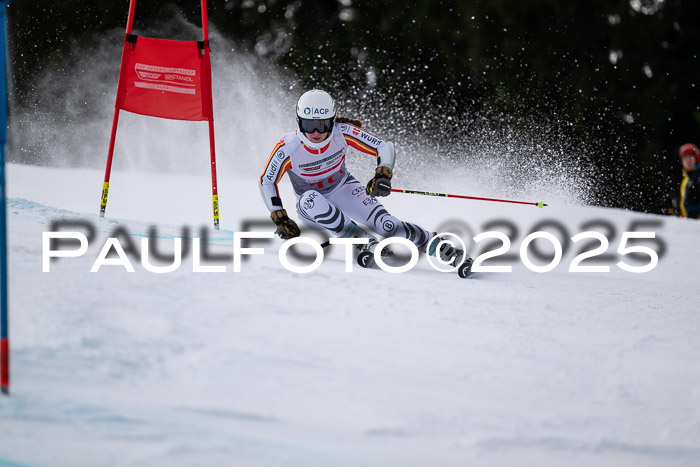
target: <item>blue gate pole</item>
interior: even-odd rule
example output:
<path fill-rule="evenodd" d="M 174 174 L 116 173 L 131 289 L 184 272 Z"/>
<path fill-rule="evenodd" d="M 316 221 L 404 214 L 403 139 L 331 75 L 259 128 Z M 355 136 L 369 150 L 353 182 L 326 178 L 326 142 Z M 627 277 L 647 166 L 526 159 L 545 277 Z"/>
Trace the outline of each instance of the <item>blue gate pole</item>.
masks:
<path fill-rule="evenodd" d="M 7 86 L 6 23 L 7 19 L 6 10 L 10 0 L 0 0 L 0 391 L 9 396 L 9 344 L 8 309 L 7 236 L 6 182 L 5 171 L 5 145 L 7 138 Z"/>

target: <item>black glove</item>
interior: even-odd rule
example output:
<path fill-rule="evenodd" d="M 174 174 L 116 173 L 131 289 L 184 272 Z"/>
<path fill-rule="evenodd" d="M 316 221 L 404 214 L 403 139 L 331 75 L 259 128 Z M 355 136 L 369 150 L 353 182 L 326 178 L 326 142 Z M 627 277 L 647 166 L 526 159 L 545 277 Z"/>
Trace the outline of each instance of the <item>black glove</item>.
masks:
<path fill-rule="evenodd" d="M 287 216 L 286 210 L 282 209 L 283 210 L 273 211 L 270 216 L 272 220 L 277 226 L 275 233 L 281 238 L 285 240 L 300 236 L 300 229 L 294 221 Z"/>
<path fill-rule="evenodd" d="M 376 172 L 374 178 L 369 181 L 366 186 L 366 194 L 373 196 L 388 196 L 391 192 L 391 186 L 392 170 L 388 167 L 380 166 L 376 168 Z"/>

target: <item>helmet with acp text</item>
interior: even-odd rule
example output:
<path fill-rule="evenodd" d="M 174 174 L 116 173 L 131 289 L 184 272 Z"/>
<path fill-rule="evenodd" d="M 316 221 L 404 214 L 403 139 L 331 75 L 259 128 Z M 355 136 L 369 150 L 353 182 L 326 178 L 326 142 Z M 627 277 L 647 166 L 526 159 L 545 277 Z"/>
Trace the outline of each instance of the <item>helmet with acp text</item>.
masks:
<path fill-rule="evenodd" d="M 324 145 L 331 134 L 333 129 L 336 112 L 334 100 L 327 92 L 320 90 L 311 90 L 306 92 L 299 98 L 296 112 L 299 131 L 297 133 L 300 138 L 306 146 L 316 149 Z M 307 133 L 312 134 L 317 131 L 321 134 L 327 133 L 327 137 L 319 143 L 312 143 L 306 136 Z"/>

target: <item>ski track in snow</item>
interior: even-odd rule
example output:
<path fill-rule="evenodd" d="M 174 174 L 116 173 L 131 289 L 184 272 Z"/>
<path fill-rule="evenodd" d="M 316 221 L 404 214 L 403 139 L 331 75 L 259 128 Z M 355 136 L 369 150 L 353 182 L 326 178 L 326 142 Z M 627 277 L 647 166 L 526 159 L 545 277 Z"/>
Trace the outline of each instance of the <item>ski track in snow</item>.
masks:
<path fill-rule="evenodd" d="M 525 207 L 395 194 L 383 203 L 393 214 L 431 228 L 458 216 L 476 230 L 489 222 L 507 220 L 519 227 L 511 251 L 517 254 L 520 242 L 537 222 L 553 218 L 574 235 L 590 220 L 605 221 L 617 228 L 608 252 L 616 251 L 620 235 L 634 221 L 650 222 L 667 249 L 653 272 L 632 274 L 614 266 L 623 257 L 612 256 L 610 273 L 568 273 L 576 248 L 571 247 L 556 270 L 538 275 L 513 260 L 513 273 L 480 273 L 467 280 L 433 271 L 422 257 L 415 269 L 402 275 L 358 267 L 346 274 L 342 250 L 332 250 L 318 271 L 301 275 L 284 270 L 277 258 L 279 239 L 265 244 L 265 254 L 244 260 L 241 273 L 233 273 L 231 259 L 216 263 L 227 267 L 226 273 L 193 273 L 191 254 L 173 274 L 152 274 L 134 260 L 134 274 L 112 265 L 90 274 L 90 269 L 107 237 L 120 227 L 137 247 L 155 226 L 160 247 L 167 251 L 186 225 L 194 238 L 211 222 L 211 200 L 206 177 L 113 173 L 106 219 L 98 218 L 101 173 L 87 169 L 57 169 L 8 165 L 8 190 L 12 396 L 0 399 L 0 466 L 204 465 L 377 466 L 473 465 L 696 466 L 700 457 L 700 330 L 698 278 L 700 223 L 618 210 L 576 206 Z M 211 253 L 230 256 L 234 233 L 247 219 L 263 222 L 252 230 L 272 230 L 254 180 L 220 177 L 222 231 L 206 230 Z M 85 257 L 52 260 L 50 273 L 42 273 L 42 234 L 55 220 L 80 220 L 94 226 L 95 236 Z M 280 187 L 289 213 L 293 211 L 290 186 Z"/>

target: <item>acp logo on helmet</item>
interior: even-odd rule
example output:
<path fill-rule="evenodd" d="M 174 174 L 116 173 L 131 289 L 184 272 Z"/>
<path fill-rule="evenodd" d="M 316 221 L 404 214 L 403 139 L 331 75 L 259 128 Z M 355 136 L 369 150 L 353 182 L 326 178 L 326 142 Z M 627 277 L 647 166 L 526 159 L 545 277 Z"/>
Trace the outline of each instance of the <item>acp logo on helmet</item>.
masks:
<path fill-rule="evenodd" d="M 331 112 L 330 111 L 329 109 L 325 108 L 314 108 L 306 107 L 304 110 L 304 115 L 309 115 L 313 116 L 320 115 L 326 115 Z"/>

